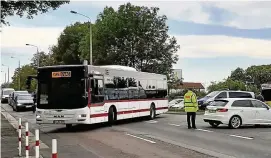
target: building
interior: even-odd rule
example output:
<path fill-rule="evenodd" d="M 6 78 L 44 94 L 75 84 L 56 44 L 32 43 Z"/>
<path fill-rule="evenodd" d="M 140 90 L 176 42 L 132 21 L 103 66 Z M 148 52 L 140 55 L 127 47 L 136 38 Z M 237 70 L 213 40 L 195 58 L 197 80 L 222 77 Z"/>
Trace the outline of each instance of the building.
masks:
<path fill-rule="evenodd" d="M 183 82 L 183 83 L 182 85 L 178 85 L 175 89 L 170 89 L 170 92 L 168 93 L 178 93 L 184 91 L 186 89 L 191 88 L 196 91 L 205 91 L 205 87 L 201 84 L 203 83 L 191 82 Z"/>

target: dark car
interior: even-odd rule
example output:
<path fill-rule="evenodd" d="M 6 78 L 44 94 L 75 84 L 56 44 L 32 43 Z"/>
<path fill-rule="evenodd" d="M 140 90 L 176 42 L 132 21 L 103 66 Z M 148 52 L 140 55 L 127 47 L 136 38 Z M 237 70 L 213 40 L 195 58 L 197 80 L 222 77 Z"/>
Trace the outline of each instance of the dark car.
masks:
<path fill-rule="evenodd" d="M 34 107 L 34 103 L 33 98 L 30 94 L 20 94 L 16 96 L 14 100 L 14 102 L 12 106 L 15 111 L 18 111 L 24 108 L 27 108 L 32 109 Z"/>

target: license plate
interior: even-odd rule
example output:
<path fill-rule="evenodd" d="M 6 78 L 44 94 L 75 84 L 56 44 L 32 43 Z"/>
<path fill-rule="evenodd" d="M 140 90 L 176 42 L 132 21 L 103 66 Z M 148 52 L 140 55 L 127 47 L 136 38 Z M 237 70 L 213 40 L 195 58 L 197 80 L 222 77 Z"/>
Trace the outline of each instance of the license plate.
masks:
<path fill-rule="evenodd" d="M 63 120 L 56 120 L 52 122 L 55 124 L 64 124 L 66 122 Z"/>
<path fill-rule="evenodd" d="M 26 108 L 31 108 L 32 106 L 33 105 L 30 105 L 26 106 Z"/>
<path fill-rule="evenodd" d="M 209 110 L 210 113 L 215 113 L 217 111 L 215 110 Z"/>

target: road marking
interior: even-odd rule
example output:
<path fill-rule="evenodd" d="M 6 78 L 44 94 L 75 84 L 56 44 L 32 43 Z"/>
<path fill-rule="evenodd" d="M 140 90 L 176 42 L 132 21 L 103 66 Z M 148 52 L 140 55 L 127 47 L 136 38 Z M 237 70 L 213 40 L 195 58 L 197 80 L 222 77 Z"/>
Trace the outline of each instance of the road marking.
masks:
<path fill-rule="evenodd" d="M 199 131 L 209 132 L 213 132 L 213 131 L 202 129 L 195 129 Z"/>
<path fill-rule="evenodd" d="M 144 121 L 147 123 L 157 123 L 157 121 L 156 121 L 150 120 L 152 121 Z"/>
<path fill-rule="evenodd" d="M 182 125 L 174 124 L 168 124 L 170 125 L 179 127 L 180 126 Z"/>
<path fill-rule="evenodd" d="M 127 133 L 126 135 L 136 138 L 146 141 L 150 143 L 155 144 L 156 142 L 143 138 L 130 134 Z"/>
<path fill-rule="evenodd" d="M 254 138 L 242 136 L 236 135 L 231 135 L 229 136 L 240 138 L 251 140 Z"/>

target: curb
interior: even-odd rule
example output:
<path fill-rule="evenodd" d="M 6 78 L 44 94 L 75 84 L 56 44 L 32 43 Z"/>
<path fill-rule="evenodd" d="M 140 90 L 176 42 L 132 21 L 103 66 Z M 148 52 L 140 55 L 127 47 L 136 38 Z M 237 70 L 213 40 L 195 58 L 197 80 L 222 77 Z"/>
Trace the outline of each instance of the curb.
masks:
<path fill-rule="evenodd" d="M 11 115 L 7 112 L 5 112 L 1 111 L 1 113 L 8 121 L 13 127 L 13 128 L 17 129 L 16 130 L 18 134 L 18 121 Z M 40 140 L 40 149 L 44 149 L 49 148 L 49 147 Z M 34 138 L 35 140 L 35 135 L 29 131 L 29 141 L 30 143 L 32 139 L 30 138 Z M 22 124 L 22 132 L 23 134 L 23 129 L 25 129 L 25 128 Z M 13 157 L 16 158 L 23 158 L 25 157 L 21 157 L 17 156 L 19 157 Z M 22 135 L 22 138 L 25 138 L 25 135 Z M 29 158 L 33 157 L 33 158 L 36 156 L 29 156 Z M 40 158 L 43 158 L 42 154 L 41 156 L 40 154 Z"/>

